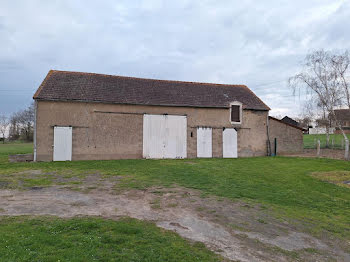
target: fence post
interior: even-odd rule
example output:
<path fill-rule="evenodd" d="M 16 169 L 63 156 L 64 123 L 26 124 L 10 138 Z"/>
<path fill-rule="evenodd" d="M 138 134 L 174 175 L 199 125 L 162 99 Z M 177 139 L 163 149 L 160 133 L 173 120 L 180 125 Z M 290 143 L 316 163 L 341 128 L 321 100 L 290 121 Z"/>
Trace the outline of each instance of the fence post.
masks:
<path fill-rule="evenodd" d="M 341 149 L 345 149 L 344 146 L 344 138 L 342 138 L 341 143 Z"/>
<path fill-rule="evenodd" d="M 317 143 L 317 157 L 320 157 L 320 150 L 321 144 L 320 146 L 320 141 L 318 138 Z"/>

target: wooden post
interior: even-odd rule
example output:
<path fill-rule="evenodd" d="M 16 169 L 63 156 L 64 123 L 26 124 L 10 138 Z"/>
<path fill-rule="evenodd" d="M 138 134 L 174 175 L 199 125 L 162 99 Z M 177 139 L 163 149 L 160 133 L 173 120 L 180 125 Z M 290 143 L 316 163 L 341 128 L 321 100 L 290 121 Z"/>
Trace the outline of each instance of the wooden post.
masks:
<path fill-rule="evenodd" d="M 349 139 L 346 139 L 345 142 L 345 155 L 344 156 L 345 160 L 349 160 Z"/>
<path fill-rule="evenodd" d="M 318 138 L 317 143 L 317 157 L 320 157 L 320 150 L 321 144 L 320 146 L 320 141 Z"/>

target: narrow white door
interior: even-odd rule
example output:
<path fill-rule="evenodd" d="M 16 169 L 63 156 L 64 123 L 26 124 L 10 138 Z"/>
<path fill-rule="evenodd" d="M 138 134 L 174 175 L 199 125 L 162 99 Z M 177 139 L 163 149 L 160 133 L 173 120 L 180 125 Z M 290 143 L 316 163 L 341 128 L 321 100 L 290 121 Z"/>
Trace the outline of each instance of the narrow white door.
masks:
<path fill-rule="evenodd" d="M 237 158 L 237 131 L 233 128 L 225 128 L 225 129 L 223 132 L 223 157 L 226 158 Z"/>
<path fill-rule="evenodd" d="M 202 158 L 211 158 L 212 156 L 212 128 L 198 127 L 197 130 L 197 157 Z"/>
<path fill-rule="evenodd" d="M 187 118 L 188 117 L 184 116 L 164 115 L 165 123 L 165 147 L 164 158 L 187 158 Z"/>
<path fill-rule="evenodd" d="M 187 158 L 187 116 L 161 115 L 149 115 L 145 114 L 143 121 L 143 158 Z"/>
<path fill-rule="evenodd" d="M 54 127 L 54 144 L 53 157 L 53 161 L 71 161 L 72 159 L 72 127 Z"/>

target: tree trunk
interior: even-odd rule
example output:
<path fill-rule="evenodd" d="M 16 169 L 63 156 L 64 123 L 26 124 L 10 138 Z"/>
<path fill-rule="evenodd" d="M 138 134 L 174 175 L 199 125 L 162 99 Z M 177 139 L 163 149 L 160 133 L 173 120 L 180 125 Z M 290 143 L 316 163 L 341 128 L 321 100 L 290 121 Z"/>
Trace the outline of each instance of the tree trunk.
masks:
<path fill-rule="evenodd" d="M 329 135 L 330 132 L 330 129 L 328 125 L 326 127 L 326 148 L 329 148 L 330 137 L 330 133 Z"/>
<path fill-rule="evenodd" d="M 344 156 L 345 160 L 347 160 L 348 162 L 349 158 L 349 141 L 348 138 L 345 142 L 345 152 Z"/>
<path fill-rule="evenodd" d="M 347 136 L 342 128 L 341 124 L 340 126 L 339 124 L 339 128 L 341 131 L 345 141 L 345 148 L 344 159 L 348 161 L 349 159 L 349 140 Z"/>

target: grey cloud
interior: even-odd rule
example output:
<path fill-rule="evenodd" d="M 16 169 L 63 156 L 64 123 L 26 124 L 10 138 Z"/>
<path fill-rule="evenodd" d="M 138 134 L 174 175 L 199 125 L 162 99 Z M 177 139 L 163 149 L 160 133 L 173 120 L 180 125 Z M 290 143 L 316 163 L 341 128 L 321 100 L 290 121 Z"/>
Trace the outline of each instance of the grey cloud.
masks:
<path fill-rule="evenodd" d="M 332 9 L 336 1 L 329 0 L 289 1 L 244 1 L 233 0 L 216 1 L 210 0 L 192 1 L 188 0 L 174 1 L 149 0 L 123 1 L 39 1 L 18 1 L 4 3 L 0 12 L 0 91 L 3 87 L 34 89 L 38 86 L 49 69 L 57 69 L 93 72 L 165 79 L 226 83 L 238 83 L 247 84 L 273 108 L 296 115 L 295 107 L 299 102 L 290 96 L 291 92 L 284 81 L 298 70 L 299 63 L 308 51 L 316 48 L 335 49 L 347 48 L 350 38 L 344 31 L 350 24 L 348 20 L 350 8 L 346 1 L 336 10 Z M 31 95 L 20 95 L 7 93 L 6 97 L 0 96 L 0 109 L 9 113 L 14 110 L 16 102 L 30 101 Z M 18 79 L 18 74 L 24 74 L 23 79 Z"/>

